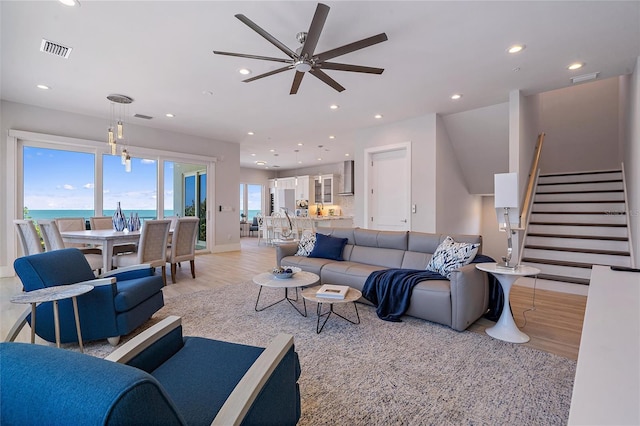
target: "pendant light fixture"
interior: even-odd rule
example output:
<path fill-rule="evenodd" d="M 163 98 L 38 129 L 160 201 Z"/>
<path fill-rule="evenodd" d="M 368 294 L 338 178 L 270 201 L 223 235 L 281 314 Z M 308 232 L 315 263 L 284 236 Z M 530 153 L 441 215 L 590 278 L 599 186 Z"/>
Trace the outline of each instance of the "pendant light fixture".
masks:
<path fill-rule="evenodd" d="M 118 142 L 122 143 L 123 147 L 120 154 L 122 164 L 124 165 L 127 172 L 131 172 L 131 158 L 126 148 L 124 147 L 125 143 L 124 119 L 128 105 L 135 101 L 131 97 L 119 94 L 111 94 L 106 97 L 111 103 L 107 140 L 111 155 L 118 155 L 117 150 Z"/>

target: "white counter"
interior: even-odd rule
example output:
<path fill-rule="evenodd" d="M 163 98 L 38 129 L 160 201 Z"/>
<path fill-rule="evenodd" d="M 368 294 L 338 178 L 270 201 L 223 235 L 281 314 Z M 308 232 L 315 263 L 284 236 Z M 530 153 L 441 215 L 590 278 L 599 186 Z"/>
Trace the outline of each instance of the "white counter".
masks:
<path fill-rule="evenodd" d="M 314 222 L 314 227 L 335 227 L 348 228 L 353 227 L 353 216 L 323 216 L 319 217 L 313 216 L 311 217 Z"/>
<path fill-rule="evenodd" d="M 593 265 L 587 302 L 568 422 L 569 425 L 640 425 L 640 273 L 613 271 L 607 266 Z"/>

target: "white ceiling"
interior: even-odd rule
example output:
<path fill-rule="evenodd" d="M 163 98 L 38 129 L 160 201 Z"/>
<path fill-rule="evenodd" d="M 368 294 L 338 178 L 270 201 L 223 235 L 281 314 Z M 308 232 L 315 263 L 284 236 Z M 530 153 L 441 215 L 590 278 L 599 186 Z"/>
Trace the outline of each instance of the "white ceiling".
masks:
<path fill-rule="evenodd" d="M 297 95 L 288 95 L 294 72 L 288 71 L 245 84 L 237 70 L 245 66 L 253 71 L 253 76 L 281 67 L 281 63 L 214 55 L 211 51 L 218 50 L 284 58 L 284 54 L 233 16 L 240 12 L 292 49 L 299 47 L 294 35 L 308 29 L 317 3 L 310 1 L 232 1 L 82 1 L 81 7 L 70 8 L 56 1 L 1 1 L 1 98 L 6 100 L 105 118 L 110 110 L 106 95 L 119 92 L 135 99 L 127 113 L 153 116 L 150 121 L 129 117 L 128 122 L 240 144 L 242 166 L 249 167 L 258 159 L 287 169 L 315 164 L 321 151 L 324 162 L 338 162 L 353 152 L 354 130 L 433 113 L 449 114 L 508 102 L 508 93 L 518 88 L 526 95 L 569 86 L 571 76 L 597 72 L 602 79 L 630 73 L 640 52 L 640 1 L 470 1 L 326 1 L 331 9 L 315 52 L 332 49 L 385 31 L 390 40 L 332 60 L 337 62 L 385 68 L 383 75 L 326 71 L 347 89 L 340 94 L 311 75 L 305 76 Z M 39 52 L 42 37 L 74 48 L 69 60 Z M 526 49 L 517 55 L 506 54 L 508 45 L 524 42 Z M 565 67 L 576 60 L 587 63 L 583 69 L 571 72 Z M 462 92 L 463 98 L 454 102 L 448 97 Z M 37 90 L 36 84 L 47 84 L 52 90 Z M 340 105 L 338 110 L 329 110 L 331 103 Z M 379 120 L 372 118 L 377 112 L 384 116 Z M 164 117 L 170 111 L 176 118 Z"/>

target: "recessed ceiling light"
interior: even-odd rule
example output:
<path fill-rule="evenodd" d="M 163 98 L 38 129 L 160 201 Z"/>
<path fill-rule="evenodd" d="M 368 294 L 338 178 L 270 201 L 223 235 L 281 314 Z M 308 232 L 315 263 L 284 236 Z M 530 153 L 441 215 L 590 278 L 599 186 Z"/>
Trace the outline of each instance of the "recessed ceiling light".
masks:
<path fill-rule="evenodd" d="M 322 158 L 320 157 L 317 158 L 318 161 L 322 161 Z"/>
<path fill-rule="evenodd" d="M 507 52 L 512 54 L 520 52 L 525 48 L 525 45 L 511 45 L 507 50 Z"/>
<path fill-rule="evenodd" d="M 380 119 L 384 116 L 381 114 L 376 114 L 374 117 L 374 118 L 379 119 Z"/>
<path fill-rule="evenodd" d="M 299 142 L 301 143 L 296 144 L 299 146 L 303 146 L 303 143 Z"/>
<path fill-rule="evenodd" d="M 582 68 L 584 65 L 584 63 L 577 62 L 570 64 L 567 68 L 570 70 L 576 70 Z"/>
<path fill-rule="evenodd" d="M 174 118 L 175 116 L 175 115 L 171 113 L 167 113 L 166 115 L 165 113 L 166 117 L 170 118 Z"/>
<path fill-rule="evenodd" d="M 339 105 L 333 104 L 334 105 L 330 105 L 330 109 L 333 109 L 334 110 L 339 108 Z"/>
<path fill-rule="evenodd" d="M 254 157 L 257 155 L 254 153 L 249 154 Z"/>
<path fill-rule="evenodd" d="M 267 164 L 266 161 L 256 161 L 255 164 L 259 166 L 263 166 Z"/>
<path fill-rule="evenodd" d="M 250 131 L 246 133 L 249 135 L 252 136 L 254 135 L 254 132 L 252 131 Z"/>
<path fill-rule="evenodd" d="M 36 87 L 43 90 L 49 90 L 50 88 L 51 87 L 42 84 L 38 84 Z"/>
<path fill-rule="evenodd" d="M 243 75 L 247 75 L 251 74 L 251 70 L 250 70 L 246 68 L 242 68 L 238 70 L 239 73 Z"/>
<path fill-rule="evenodd" d="M 270 149 L 269 151 L 273 153 L 274 151 L 275 153 L 275 149 Z"/>
<path fill-rule="evenodd" d="M 60 0 L 58 1 L 64 5 L 73 7 L 74 6 L 80 6 L 80 5 L 79 1 L 75 0 Z"/>
<path fill-rule="evenodd" d="M 453 100 L 457 100 L 461 98 L 462 96 L 462 94 L 455 94 L 451 96 L 452 101 Z"/>
<path fill-rule="evenodd" d="M 345 156 L 348 157 L 351 155 L 349 153 L 345 153 Z"/>
<path fill-rule="evenodd" d="M 335 136 L 334 135 L 330 135 L 329 138 L 330 139 L 335 139 Z"/>

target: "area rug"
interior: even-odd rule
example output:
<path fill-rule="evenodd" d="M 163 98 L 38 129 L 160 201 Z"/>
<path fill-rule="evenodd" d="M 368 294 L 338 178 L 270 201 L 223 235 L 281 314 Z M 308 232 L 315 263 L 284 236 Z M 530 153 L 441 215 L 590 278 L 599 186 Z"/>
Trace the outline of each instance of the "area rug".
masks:
<path fill-rule="evenodd" d="M 371 306 L 358 304 L 361 324 L 354 325 L 332 315 L 321 334 L 316 333 L 316 304 L 307 302 L 308 317 L 303 317 L 284 301 L 261 312 L 254 311 L 258 287 L 248 282 L 171 298 L 145 327 L 169 315 L 181 315 L 185 334 L 265 347 L 278 332 L 292 334 L 300 358 L 302 374 L 299 380 L 302 400 L 302 417 L 298 425 L 561 425 L 567 423 L 576 363 L 565 358 L 522 346 L 496 340 L 488 336 L 472 332 L 458 332 L 444 326 L 409 317 L 399 324 L 379 320 Z M 103 343 L 90 343 L 85 350 L 92 355 L 105 356 L 114 349 Z M 262 293 L 261 306 L 282 296 L 283 290 L 265 288 Z M 336 311 L 349 318 L 355 317 L 353 304 L 336 305 Z"/>

